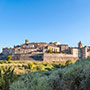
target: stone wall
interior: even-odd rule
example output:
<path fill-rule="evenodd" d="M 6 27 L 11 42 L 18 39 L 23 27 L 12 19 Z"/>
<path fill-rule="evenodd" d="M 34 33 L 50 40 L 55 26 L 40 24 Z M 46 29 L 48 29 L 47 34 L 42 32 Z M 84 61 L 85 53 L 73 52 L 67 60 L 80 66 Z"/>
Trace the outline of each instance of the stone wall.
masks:
<path fill-rule="evenodd" d="M 75 57 L 71 54 L 52 54 L 44 53 L 43 56 L 43 61 L 61 61 L 74 60 L 78 60 L 80 58 L 76 57 Z"/>
<path fill-rule="evenodd" d="M 41 61 L 43 60 L 43 54 L 39 53 L 40 54 L 36 53 L 34 54 L 24 54 L 18 55 L 20 54 L 12 55 L 12 60 L 29 60 L 34 61 L 32 60 Z"/>
<path fill-rule="evenodd" d="M 80 58 L 76 57 L 75 57 L 71 54 L 61 54 L 55 53 L 57 54 L 53 53 L 52 54 L 46 53 L 33 53 L 31 54 L 20 54 L 10 55 L 11 57 L 12 55 L 12 60 L 29 60 L 33 61 L 31 60 L 42 61 L 62 61 L 73 60 L 77 60 Z M 6 57 L 5 55 L 1 57 L 0 55 L 0 59 L 2 60 L 6 60 L 6 58 L 8 55 Z"/>
<path fill-rule="evenodd" d="M 6 60 L 6 59 L 8 55 L 0 55 L 0 60 Z"/>

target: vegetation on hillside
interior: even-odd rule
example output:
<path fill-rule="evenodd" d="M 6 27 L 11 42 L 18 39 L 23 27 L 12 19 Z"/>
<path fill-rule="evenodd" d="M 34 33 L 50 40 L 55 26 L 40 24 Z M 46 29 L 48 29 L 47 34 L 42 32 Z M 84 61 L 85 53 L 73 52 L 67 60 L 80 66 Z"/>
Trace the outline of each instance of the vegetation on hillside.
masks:
<path fill-rule="evenodd" d="M 11 67 L 7 67 L 9 68 L 5 67 L 5 69 L 2 65 L 0 68 L 0 90 L 9 90 L 9 87 L 12 82 L 18 78 L 16 77 L 20 77 L 14 73 L 14 69 Z"/>
<path fill-rule="evenodd" d="M 66 63 L 67 62 L 56 62 L 58 61 L 49 62 L 35 61 L 11 61 L 11 57 L 7 57 L 7 60 L 3 61 L 0 61 L 0 90 L 9 90 L 9 86 L 11 85 L 13 81 L 18 80 L 18 77 L 23 75 L 24 74 L 28 72 L 38 72 L 45 71 L 58 70 L 56 69 L 65 67 Z"/>
<path fill-rule="evenodd" d="M 0 61 L 1 62 L 0 67 L 0 90 L 90 90 L 90 58 L 83 60 L 79 60 L 75 63 L 69 60 L 66 62 L 47 62 L 27 61 L 12 61 L 12 63 L 7 63 L 4 61 Z"/>
<path fill-rule="evenodd" d="M 76 64 L 71 64 L 64 68 L 61 68 L 57 70 L 48 71 L 38 72 L 29 72 L 25 74 L 18 79 L 18 81 L 16 81 L 10 85 L 10 90 L 90 90 L 90 59 L 86 59 L 88 60 L 81 60 L 80 62 L 80 60 L 75 63 Z"/>

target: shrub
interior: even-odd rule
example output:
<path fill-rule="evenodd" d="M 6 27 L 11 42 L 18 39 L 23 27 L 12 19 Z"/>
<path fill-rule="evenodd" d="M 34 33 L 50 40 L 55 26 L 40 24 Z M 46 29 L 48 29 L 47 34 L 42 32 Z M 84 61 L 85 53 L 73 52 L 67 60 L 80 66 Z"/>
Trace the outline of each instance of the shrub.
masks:
<path fill-rule="evenodd" d="M 0 64 L 3 64 L 5 62 L 1 61 L 0 60 Z"/>
<path fill-rule="evenodd" d="M 44 69 L 45 69 L 43 65 L 40 65 L 36 67 L 37 69 L 37 71 L 44 71 Z"/>
<path fill-rule="evenodd" d="M 3 61 L 5 65 L 6 63 L 7 65 L 8 61 Z"/>
<path fill-rule="evenodd" d="M 45 70 L 52 71 L 50 70 L 54 69 L 53 65 L 51 64 L 47 64 L 47 66 L 45 66 Z"/>
<path fill-rule="evenodd" d="M 9 60 L 8 63 L 13 63 L 13 61 Z"/>
<path fill-rule="evenodd" d="M 33 63 L 28 63 L 28 67 L 31 71 L 33 69 L 34 65 Z"/>
<path fill-rule="evenodd" d="M 4 68 L 4 66 L 0 66 L 0 70 L 3 70 Z"/>
<path fill-rule="evenodd" d="M 13 67 L 8 67 L 10 68 L 5 68 L 4 67 L 3 72 L 4 73 L 0 72 L 1 73 L 0 78 L 0 90 L 9 90 L 9 86 L 13 81 L 17 79 L 17 75 L 14 73 L 14 69 L 10 69 Z"/>
<path fill-rule="evenodd" d="M 10 56 L 9 56 L 7 57 L 7 61 L 9 61 L 13 58 Z"/>
<path fill-rule="evenodd" d="M 47 66 L 50 64 L 46 63 L 42 65 Z"/>
<path fill-rule="evenodd" d="M 81 73 L 82 79 L 80 87 L 81 85 L 81 89 L 85 90 L 89 90 L 90 88 L 90 67 L 88 68 L 83 70 L 83 71 L 82 75 Z"/>
<path fill-rule="evenodd" d="M 25 68 L 23 69 L 28 69 L 28 66 L 27 65 L 23 65 L 21 66 Z"/>
<path fill-rule="evenodd" d="M 60 68 L 60 65 L 58 64 L 53 64 L 54 68 Z"/>
<path fill-rule="evenodd" d="M 11 85 L 10 86 L 10 90 L 53 90 L 52 87 L 50 87 L 48 83 L 48 79 L 47 76 L 42 76 L 42 73 L 31 72 L 33 73 L 28 73 L 20 77 L 18 81 L 17 81 Z"/>
<path fill-rule="evenodd" d="M 52 50 L 50 49 L 49 48 L 48 53 L 52 53 Z"/>

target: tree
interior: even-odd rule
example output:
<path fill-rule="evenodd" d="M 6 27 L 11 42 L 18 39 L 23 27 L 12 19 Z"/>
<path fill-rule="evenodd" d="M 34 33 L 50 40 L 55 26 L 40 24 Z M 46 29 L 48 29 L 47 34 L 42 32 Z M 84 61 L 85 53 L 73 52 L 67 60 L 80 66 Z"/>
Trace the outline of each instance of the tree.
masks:
<path fill-rule="evenodd" d="M 13 58 L 10 56 L 9 56 L 7 57 L 7 61 L 9 61 Z"/>
<path fill-rule="evenodd" d="M 52 50 L 50 49 L 49 48 L 48 53 L 52 53 Z"/>
<path fill-rule="evenodd" d="M 34 67 L 34 64 L 32 63 L 28 63 L 28 67 L 31 71 Z"/>

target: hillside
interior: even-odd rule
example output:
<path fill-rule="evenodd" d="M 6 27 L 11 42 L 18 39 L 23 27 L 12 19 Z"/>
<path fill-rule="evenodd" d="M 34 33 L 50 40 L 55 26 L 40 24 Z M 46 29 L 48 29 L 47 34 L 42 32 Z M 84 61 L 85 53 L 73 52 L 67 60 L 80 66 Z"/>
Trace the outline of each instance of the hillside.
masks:
<path fill-rule="evenodd" d="M 0 90 L 90 90 L 90 58 L 86 59 L 84 59 L 78 60 L 74 65 L 74 62 L 69 62 L 71 61 L 65 62 L 39 62 L 31 61 L 33 62 L 27 61 L 15 61 L 9 62 L 5 61 L 3 62 L 1 61 L 2 64 L 0 64 Z"/>
<path fill-rule="evenodd" d="M 70 65 L 66 67 L 61 69 L 61 68 L 57 70 L 48 71 L 38 72 L 31 72 L 27 73 L 19 78 L 17 82 L 16 80 L 13 84 L 10 85 L 10 90 L 90 90 L 90 58 L 87 59 L 83 60 L 81 60 L 77 61 L 74 65 Z"/>

